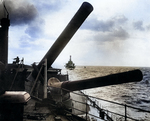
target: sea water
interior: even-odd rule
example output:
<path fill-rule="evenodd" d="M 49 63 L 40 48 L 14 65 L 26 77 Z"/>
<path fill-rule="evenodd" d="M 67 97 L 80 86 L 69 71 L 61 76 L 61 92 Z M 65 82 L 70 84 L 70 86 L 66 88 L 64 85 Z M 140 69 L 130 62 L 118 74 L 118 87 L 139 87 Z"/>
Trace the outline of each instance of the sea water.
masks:
<path fill-rule="evenodd" d="M 139 107 L 145 110 L 150 110 L 150 68 L 146 67 L 120 67 L 94 66 L 78 66 L 73 70 L 69 70 L 63 69 L 63 73 L 64 72 L 66 71 L 69 75 L 69 78 L 71 81 L 78 80 L 86 79 L 91 78 L 104 76 L 117 73 L 128 71 L 136 69 L 140 69 L 142 71 L 143 75 L 143 80 L 136 82 L 121 84 L 108 86 L 84 90 L 85 93 L 91 96 L 107 100 L 115 102 L 122 104 L 125 104 L 136 107 Z M 135 115 L 136 118 L 138 116 L 140 119 L 150 121 L 149 116 L 149 114 L 145 113 L 146 114 L 141 114 L 141 116 L 138 115 L 140 114 Z M 115 108 L 116 110 L 118 109 L 116 108 Z"/>

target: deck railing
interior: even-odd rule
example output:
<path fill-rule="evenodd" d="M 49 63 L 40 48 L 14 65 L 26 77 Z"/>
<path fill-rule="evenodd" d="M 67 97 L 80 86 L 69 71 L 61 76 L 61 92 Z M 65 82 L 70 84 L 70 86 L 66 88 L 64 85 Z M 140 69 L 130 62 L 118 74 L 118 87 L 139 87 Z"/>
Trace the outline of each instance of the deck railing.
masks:
<path fill-rule="evenodd" d="M 109 101 L 107 100 L 94 97 L 84 94 L 84 92 L 82 91 L 73 91 L 75 92 L 70 92 L 71 97 L 71 101 L 74 104 L 69 107 L 72 111 L 72 114 L 77 115 L 87 120 L 92 121 L 101 121 L 105 120 L 110 121 L 144 121 L 150 119 L 150 111 L 149 111 L 139 108 L 125 104 L 122 104 L 117 102 Z M 63 104 L 66 105 L 66 103 Z"/>

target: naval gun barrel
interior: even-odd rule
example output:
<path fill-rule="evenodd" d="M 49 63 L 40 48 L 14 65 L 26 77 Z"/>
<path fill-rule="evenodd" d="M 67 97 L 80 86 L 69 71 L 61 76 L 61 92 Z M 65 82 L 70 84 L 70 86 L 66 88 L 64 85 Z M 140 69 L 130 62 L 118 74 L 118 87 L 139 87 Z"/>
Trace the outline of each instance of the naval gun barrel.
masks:
<path fill-rule="evenodd" d="M 38 68 L 40 68 L 43 63 L 44 59 L 47 59 L 47 70 L 50 67 L 66 45 L 73 36 L 75 33 L 77 31 L 84 21 L 92 11 L 93 9 L 92 5 L 87 2 L 84 2 L 74 16 L 68 24 L 64 30 L 60 35 L 52 46 L 48 51 L 46 54 L 43 58 L 38 65 Z"/>
<path fill-rule="evenodd" d="M 119 84 L 131 82 L 135 82 L 140 81 L 143 79 L 143 76 L 141 71 L 137 69 L 138 70 L 134 70 L 126 72 L 125 72 L 114 74 L 109 75 L 107 76 L 99 77 L 88 79 L 83 80 L 71 81 L 67 81 L 54 84 L 55 87 L 57 87 L 57 85 L 64 89 L 71 91 L 75 91 L 80 90 L 93 88 L 97 87 L 101 87 L 106 86 Z"/>

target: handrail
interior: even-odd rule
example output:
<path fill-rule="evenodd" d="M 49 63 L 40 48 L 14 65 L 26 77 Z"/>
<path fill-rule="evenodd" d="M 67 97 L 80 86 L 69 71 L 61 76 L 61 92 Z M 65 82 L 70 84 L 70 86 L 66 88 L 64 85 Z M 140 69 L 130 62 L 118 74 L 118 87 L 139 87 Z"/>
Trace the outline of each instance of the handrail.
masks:
<path fill-rule="evenodd" d="M 150 113 L 150 111 L 142 109 L 138 107 L 131 106 L 126 104 L 122 104 L 117 102 L 107 100 L 95 97 L 87 95 L 86 95 L 89 99 L 89 97 L 93 98 L 107 102 L 111 103 L 125 107 L 131 108 L 134 109 L 144 112 Z M 133 120 L 138 120 L 130 117 L 126 117 Z M 112 113 L 114 112 L 108 111 Z M 115 114 L 117 114 L 116 112 Z M 118 115 L 119 115 L 119 114 L 118 113 Z"/>
<path fill-rule="evenodd" d="M 103 114 L 105 117 L 106 118 L 110 119 L 107 121 L 111 121 L 116 120 L 112 118 L 114 117 L 109 116 L 109 114 L 113 115 L 117 120 L 117 118 L 121 118 L 125 120 L 126 121 L 128 120 L 126 119 L 129 119 L 137 121 L 139 120 L 135 118 L 128 114 L 126 113 L 130 113 L 127 110 L 127 108 L 135 109 L 139 111 L 150 113 L 150 111 L 145 110 L 143 109 L 128 105 L 119 103 L 117 102 L 107 100 L 91 96 L 84 94 L 81 90 L 80 92 L 82 93 L 77 93 L 76 91 L 74 92 L 70 92 L 69 90 L 63 89 L 62 88 L 60 89 L 66 92 L 71 93 L 72 93 L 76 95 L 86 97 L 86 102 L 80 102 L 82 101 L 72 99 L 72 102 L 76 102 L 83 105 L 87 106 L 87 105 L 96 109 L 97 109 L 98 113 L 99 113 L 99 117 L 95 115 L 90 113 L 86 110 L 84 111 L 80 109 L 76 108 L 72 106 L 70 107 L 68 106 L 70 109 L 79 111 L 85 114 L 86 114 L 86 118 L 87 120 L 87 115 L 94 117 L 98 119 L 103 119 L 105 118 L 100 116 L 101 111 L 103 111 Z M 117 105 L 118 106 L 122 106 L 123 109 L 124 107 L 124 114 L 119 114 L 117 111 L 117 113 L 113 111 L 112 111 L 99 107 L 99 104 L 98 106 L 94 100 L 93 102 L 93 99 L 99 102 L 102 101 L 107 102 L 111 104 Z M 66 104 L 62 102 L 63 106 L 64 105 Z M 64 95 L 59 95 L 62 96 Z M 90 101 L 90 105 L 89 103 Z M 87 110 L 87 107 L 86 108 Z"/>
<path fill-rule="evenodd" d="M 127 117 L 127 112 L 126 108 L 136 109 L 136 110 L 144 112 L 150 113 L 150 111 L 146 110 L 136 107 L 124 104 L 123 104 L 116 102 L 103 99 L 91 96 L 87 95 L 86 95 L 90 100 L 90 97 L 95 99 L 100 100 L 114 104 L 119 105 L 124 107 L 125 111 L 125 115 L 122 115 L 118 113 L 116 113 L 112 111 L 109 111 L 104 109 L 102 110 L 107 111 L 113 114 L 121 116 L 125 118 L 125 121 L 128 119 L 126 118 L 131 119 L 136 121 L 139 120 L 128 116 Z"/>

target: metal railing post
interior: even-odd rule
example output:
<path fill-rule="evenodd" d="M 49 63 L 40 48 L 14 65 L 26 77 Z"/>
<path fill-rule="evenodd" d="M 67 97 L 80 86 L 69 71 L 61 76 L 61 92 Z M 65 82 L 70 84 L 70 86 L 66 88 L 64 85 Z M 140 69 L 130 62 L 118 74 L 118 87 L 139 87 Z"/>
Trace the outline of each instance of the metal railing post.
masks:
<path fill-rule="evenodd" d="M 47 59 L 45 59 L 45 61 L 44 66 L 45 64 L 44 71 L 44 88 L 43 86 L 44 94 L 44 98 L 47 98 Z"/>
<path fill-rule="evenodd" d="M 125 121 L 127 121 L 127 105 L 125 103 Z"/>
<path fill-rule="evenodd" d="M 87 110 L 88 112 L 87 105 L 87 96 L 86 99 L 86 121 L 87 121 L 87 112 L 88 114 Z"/>

